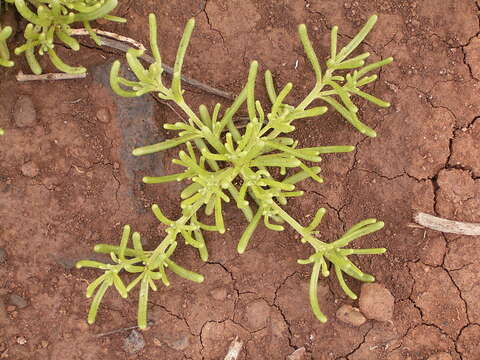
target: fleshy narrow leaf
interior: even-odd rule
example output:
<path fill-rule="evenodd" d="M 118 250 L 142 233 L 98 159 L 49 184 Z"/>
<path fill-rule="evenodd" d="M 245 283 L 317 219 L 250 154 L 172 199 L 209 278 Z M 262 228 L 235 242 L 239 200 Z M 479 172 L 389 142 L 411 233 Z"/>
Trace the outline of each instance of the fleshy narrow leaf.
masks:
<path fill-rule="evenodd" d="M 100 287 L 96 293 L 90 307 L 87 320 L 89 324 L 93 324 L 95 322 L 98 309 L 103 298 L 105 294 L 108 289 L 112 284 L 112 282 L 111 278 L 104 281 L 103 281 Z"/>
<path fill-rule="evenodd" d="M 141 285 L 139 295 L 138 306 L 137 319 L 138 327 L 141 329 L 146 329 L 147 325 L 147 315 L 149 284 L 149 278 L 146 276 L 144 276 L 141 281 Z"/>
<path fill-rule="evenodd" d="M 309 288 L 309 294 L 310 304 L 313 312 L 315 316 L 320 322 L 324 323 L 327 321 L 327 317 L 324 315 L 320 309 L 318 301 L 318 283 L 321 266 L 320 262 L 315 262 L 312 271 Z"/>

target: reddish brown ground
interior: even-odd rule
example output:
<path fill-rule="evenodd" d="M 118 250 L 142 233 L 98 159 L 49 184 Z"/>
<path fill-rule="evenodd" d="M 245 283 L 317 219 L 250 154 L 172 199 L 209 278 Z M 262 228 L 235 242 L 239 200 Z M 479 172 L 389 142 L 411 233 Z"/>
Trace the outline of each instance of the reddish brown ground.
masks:
<path fill-rule="evenodd" d="M 169 172 L 171 155 L 132 159 L 130 149 L 169 135 L 159 126 L 166 121 L 177 121 L 172 111 L 147 97 L 130 103 L 112 95 L 105 80 L 108 67 L 99 65 L 119 56 L 88 48 L 79 56 L 65 53 L 68 59 L 89 66 L 89 77 L 82 81 L 19 84 L 14 81 L 15 70 L 0 71 L 0 125 L 9 131 L 0 141 L 0 246 L 7 254 L 0 268 L 0 359 L 222 359 L 235 335 L 246 343 L 239 359 L 283 359 L 299 347 L 306 347 L 305 359 L 438 359 L 479 359 L 480 327 L 480 249 L 477 238 L 453 236 L 408 227 L 414 212 L 420 210 L 453 219 L 480 222 L 480 124 L 474 121 L 479 114 L 480 47 L 478 5 L 474 0 L 350 1 L 323 0 L 243 1 L 182 1 L 124 1 L 117 12 L 129 19 L 126 25 L 103 24 L 106 28 L 145 42 L 147 38 L 146 15 L 154 11 L 159 18 L 161 47 L 167 63 L 172 63 L 183 24 L 193 15 L 198 21 L 186 62 L 185 74 L 235 94 L 245 81 L 249 61 L 255 59 L 275 73 L 278 84 L 293 80 L 296 90 L 294 103 L 312 86 L 312 76 L 296 35 L 296 24 L 306 22 L 320 57 L 327 55 L 329 27 L 339 25 L 343 44 L 373 12 L 380 15 L 379 23 L 363 48 L 376 58 L 394 56 L 396 61 L 382 72 L 373 92 L 394 105 L 385 111 L 363 103 L 361 116 L 380 136 L 366 140 L 336 115 L 299 124 L 296 136 L 303 145 L 357 144 L 354 154 L 325 157 L 323 168 L 326 184 L 304 183 L 307 196 L 288 205 L 288 210 L 298 219 L 312 214 L 320 205 L 330 209 L 322 227 L 324 239 L 332 240 L 351 224 L 368 216 L 385 220 L 385 230 L 358 242 L 359 246 L 384 246 L 390 250 L 385 256 L 359 258 L 361 266 L 389 289 L 396 300 L 392 322 L 369 321 L 360 327 L 349 326 L 335 319 L 335 311 L 348 301 L 333 278 L 322 282 L 320 294 L 322 306 L 331 320 L 323 325 L 315 320 L 309 308 L 307 294 L 309 267 L 298 265 L 295 259 L 307 256 L 309 249 L 297 242 L 294 232 L 272 233 L 261 228 L 246 253 L 238 257 L 234 246 L 245 224 L 234 208 L 226 208 L 228 233 L 209 237 L 210 261 L 203 265 L 189 248 L 176 252 L 178 262 L 207 276 L 201 286 L 174 277 L 172 286 L 151 296 L 150 318 L 156 323 L 143 334 L 147 346 L 135 355 L 127 355 L 122 347 L 128 331 L 98 338 L 96 334 L 136 324 L 135 299 L 123 300 L 111 294 L 106 297 L 95 326 L 88 327 L 85 320 L 89 302 L 84 296 L 86 286 L 97 274 L 93 271 L 71 269 L 75 260 L 91 256 L 91 247 L 98 242 L 117 242 L 123 224 L 129 223 L 154 245 L 158 238 L 157 224 L 147 207 L 158 202 L 168 215 L 177 217 L 179 184 L 143 187 L 140 182 L 142 175 Z M 20 128 L 14 122 L 15 103 L 21 94 L 32 97 L 38 120 L 33 126 Z M 192 88 L 187 92 L 193 104 L 212 103 L 219 100 Z M 15 293 L 27 301 L 27 307 L 12 307 L 8 298 Z M 353 289 L 359 292 L 360 284 L 351 281 Z M 26 70 L 23 58 L 18 65 Z"/>

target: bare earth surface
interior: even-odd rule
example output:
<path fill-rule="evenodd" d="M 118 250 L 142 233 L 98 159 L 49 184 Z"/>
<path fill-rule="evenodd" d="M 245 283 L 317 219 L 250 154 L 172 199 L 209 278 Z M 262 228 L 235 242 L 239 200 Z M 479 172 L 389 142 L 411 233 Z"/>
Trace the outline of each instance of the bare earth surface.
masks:
<path fill-rule="evenodd" d="M 166 63 L 172 64 L 183 25 L 189 17 L 196 16 L 197 24 L 186 60 L 186 75 L 235 94 L 245 82 L 249 62 L 255 59 L 273 72 L 279 85 L 292 80 L 296 90 L 290 101 L 295 104 L 311 87 L 313 76 L 296 35 L 296 25 L 306 22 L 319 57 L 326 58 L 331 26 L 340 25 L 340 41 L 345 44 L 373 12 L 379 15 L 379 22 L 363 47 L 377 59 L 394 56 L 395 62 L 382 70 L 372 93 L 393 103 L 386 111 L 361 102 L 361 118 L 378 132 L 378 138 L 364 138 L 332 112 L 325 117 L 298 124 L 296 136 L 302 146 L 356 144 L 355 153 L 325 157 L 322 167 L 326 183 L 322 185 L 308 181 L 302 184 L 307 196 L 289 203 L 288 210 L 297 219 L 307 218 L 321 205 L 329 210 L 322 226 L 324 239 L 331 241 L 353 223 L 370 216 L 386 221 L 385 229 L 356 243 L 359 247 L 388 247 L 387 255 L 358 258 L 362 269 L 375 275 L 382 291 L 362 290 L 362 296 L 381 294 L 379 309 L 348 300 L 334 279 L 320 280 L 319 300 L 330 321 L 323 325 L 314 319 L 308 303 L 308 267 L 295 262 L 309 254 L 290 229 L 279 234 L 260 228 L 247 252 L 240 257 L 234 249 L 245 222 L 234 208 L 225 208 L 228 233 L 207 238 L 211 259 L 204 265 L 192 250 L 184 247 L 175 254 L 179 263 L 205 275 L 206 281 L 200 285 L 172 277 L 172 286 L 151 295 L 149 317 L 155 324 L 135 338 L 129 330 L 99 337 L 95 335 L 136 324 L 136 298 L 124 300 L 112 292 L 105 298 L 95 326 L 85 324 L 90 301 L 84 297 L 86 286 L 99 273 L 72 268 L 76 260 L 93 256 L 91 250 L 96 242 L 116 243 L 126 222 L 143 234 L 152 248 L 160 237 L 157 223 L 148 207 L 157 202 L 168 216 L 178 217 L 178 195 L 182 184 L 143 186 L 141 176 L 172 173 L 171 158 L 176 151 L 140 159 L 130 156 L 131 148 L 172 136 L 161 127 L 162 123 L 178 121 L 174 112 L 147 96 L 137 100 L 125 100 L 112 95 L 107 83 L 108 63 L 121 55 L 96 49 L 90 45 L 79 55 L 63 51 L 70 63 L 88 65 L 89 77 L 81 81 L 18 84 L 14 79 L 16 70 L 0 71 L 0 126 L 8 130 L 0 144 L 0 358 L 69 360 L 158 359 L 223 359 L 232 340 L 237 336 L 245 343 L 239 359 L 284 359 L 297 349 L 302 359 L 480 360 L 480 277 L 479 238 L 452 236 L 407 226 L 417 210 L 456 220 L 480 222 L 480 122 L 475 122 L 480 113 L 480 33 L 477 2 L 470 0 L 377 0 L 159 1 L 123 1 L 116 13 L 129 19 L 126 25 L 101 24 L 103 28 L 147 42 L 146 14 L 154 11 L 159 18 L 160 42 Z M 223 101 L 190 87 L 186 95 L 194 105 Z M 343 305 L 359 306 L 368 318 L 357 312 L 349 313 Z M 351 280 L 351 287 L 360 294 L 360 283 Z M 18 66 L 27 71 L 24 59 L 17 59 Z"/>

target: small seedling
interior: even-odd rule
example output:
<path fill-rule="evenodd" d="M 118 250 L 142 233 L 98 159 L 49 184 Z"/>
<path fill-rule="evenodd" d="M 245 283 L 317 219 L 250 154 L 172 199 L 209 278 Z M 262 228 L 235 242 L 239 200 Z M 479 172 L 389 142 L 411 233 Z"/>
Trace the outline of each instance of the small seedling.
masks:
<path fill-rule="evenodd" d="M 343 273 L 361 281 L 372 282 L 374 277 L 364 273 L 347 257 L 356 254 L 381 254 L 387 249 L 349 249 L 344 247 L 355 239 L 381 229 L 385 224 L 374 219 L 367 219 L 355 225 L 336 241 L 329 243 L 319 240 L 317 228 L 326 210 L 321 208 L 308 226 L 303 226 L 282 208 L 293 197 L 301 197 L 305 193 L 296 188 L 296 184 L 308 178 L 321 183 L 320 168 L 309 164 L 319 162 L 322 154 L 349 152 L 354 150 L 354 146 L 322 146 L 303 148 L 290 135 L 295 129 L 294 122 L 298 120 L 316 119 L 331 109 L 336 110 L 355 128 L 366 136 L 375 137 L 375 131 L 359 120 L 353 97 L 358 96 L 385 108 L 390 104 L 364 92 L 364 86 L 377 80 L 377 76 L 368 73 L 392 62 L 392 57 L 365 66 L 369 53 L 352 56 L 374 25 L 378 17 L 372 16 L 355 37 L 341 50 L 337 52 L 337 27 L 332 28 L 330 56 L 322 70 L 304 25 L 299 25 L 299 35 L 307 57 L 314 71 L 316 82 L 309 94 L 295 106 L 285 100 L 294 87 L 290 82 L 277 92 L 270 70 L 265 72 L 265 84 L 271 104 L 268 108 L 255 98 L 255 85 L 258 72 L 258 62 L 251 62 L 247 83 L 230 107 L 222 112 L 220 103 L 210 111 L 202 104 L 196 113 L 184 99 L 181 78 L 182 67 L 187 48 L 195 23 L 194 18 L 188 21 L 178 49 L 172 80 L 169 86 L 163 82 L 162 60 L 157 44 L 156 17 L 152 13 L 149 17 L 150 33 L 150 46 L 155 62 L 146 69 L 140 61 L 143 51 L 131 49 L 126 54 L 127 61 L 137 80 L 128 80 L 120 76 L 120 62 L 116 61 L 112 66 L 110 80 L 113 90 L 120 96 L 135 97 L 154 92 L 161 99 L 174 102 L 188 117 L 187 121 L 164 125 L 165 129 L 179 132 L 176 137 L 159 143 L 138 148 L 132 152 L 136 156 L 146 155 L 183 145 L 174 163 L 184 168 L 183 172 L 159 177 L 144 177 L 143 182 L 153 184 L 185 180 L 189 182 L 181 194 L 181 216 L 176 220 L 167 219 L 156 204 L 152 206 L 153 213 L 166 227 L 166 236 L 153 251 L 142 250 L 138 234 L 134 236 L 134 249 L 126 248 L 127 229 L 120 246 L 96 245 L 95 251 L 111 254 L 113 265 L 82 261 L 77 265 L 96 267 L 106 271 L 88 287 L 87 295 L 91 296 L 96 288 L 100 286 L 92 304 L 88 322 L 94 321 L 100 300 L 107 288 L 114 285 L 122 296 L 127 296 L 136 284 L 140 283 L 138 324 L 142 329 L 147 326 L 146 299 L 149 289 L 156 290 L 155 281 L 162 280 L 165 285 L 170 285 L 165 270 L 167 268 L 186 278 L 199 282 L 204 279 L 199 275 L 186 271 L 170 260 L 181 237 L 186 244 L 197 249 L 202 260 L 208 260 L 208 252 L 203 233 L 210 230 L 224 234 L 226 228 L 222 210 L 226 203 L 233 202 L 243 213 L 249 223 L 238 242 L 237 252 L 244 253 L 260 221 L 271 231 L 283 231 L 286 223 L 298 232 L 303 242 L 313 247 L 314 254 L 305 260 L 298 260 L 302 264 L 313 264 L 309 294 L 312 311 L 321 322 L 328 320 L 320 310 L 317 298 L 317 286 L 319 275 L 330 276 L 329 263 L 332 264 L 341 287 L 350 298 L 357 298 L 343 279 Z M 234 120 L 240 109 L 246 103 L 249 121 L 244 130 L 239 128 Z M 120 271 L 140 273 L 137 279 L 125 287 L 118 276 Z M 205 213 L 208 221 L 200 221 L 201 210 Z M 313 102 L 323 102 L 324 106 L 313 106 Z"/>
<path fill-rule="evenodd" d="M 92 29 L 90 22 L 100 18 L 117 22 L 125 22 L 125 19 L 109 15 L 118 4 L 118 0 L 43 0 L 39 1 L 13 0 L 3 0 L 14 5 L 18 12 L 28 23 L 24 31 L 25 44 L 18 47 L 14 51 L 16 55 L 24 53 L 29 66 L 34 74 L 42 74 L 42 69 L 37 59 L 37 55 L 48 54 L 50 60 L 55 67 L 63 72 L 75 74 L 83 73 L 87 70 L 83 67 L 74 67 L 66 64 L 60 59 L 55 50 L 55 40 L 59 41 L 75 52 L 81 48 L 79 42 L 71 36 L 71 25 L 81 23 L 89 33 L 91 37 L 98 45 L 102 44 Z M 8 50 L 2 50 L 5 44 L 2 45 L 2 33 L 0 33 L 0 65 L 7 66 L 1 62 L 2 59 L 8 61 Z M 12 61 L 5 63 L 9 66 L 13 65 Z"/>

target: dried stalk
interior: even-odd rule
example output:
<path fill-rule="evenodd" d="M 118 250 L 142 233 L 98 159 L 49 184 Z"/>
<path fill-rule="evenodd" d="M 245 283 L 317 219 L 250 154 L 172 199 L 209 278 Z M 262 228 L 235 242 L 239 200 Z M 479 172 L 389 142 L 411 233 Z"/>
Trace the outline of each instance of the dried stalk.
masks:
<path fill-rule="evenodd" d="M 20 82 L 35 81 L 48 81 L 65 80 L 82 79 L 86 77 L 86 73 L 79 74 L 57 73 L 50 73 L 38 75 L 32 74 L 25 74 L 20 70 L 16 76 L 16 80 Z"/>
<path fill-rule="evenodd" d="M 474 236 L 480 236 L 480 223 L 469 223 L 450 220 L 434 216 L 424 213 L 416 213 L 414 217 L 414 221 L 418 224 L 424 227 L 437 231 L 456 234 Z"/>

